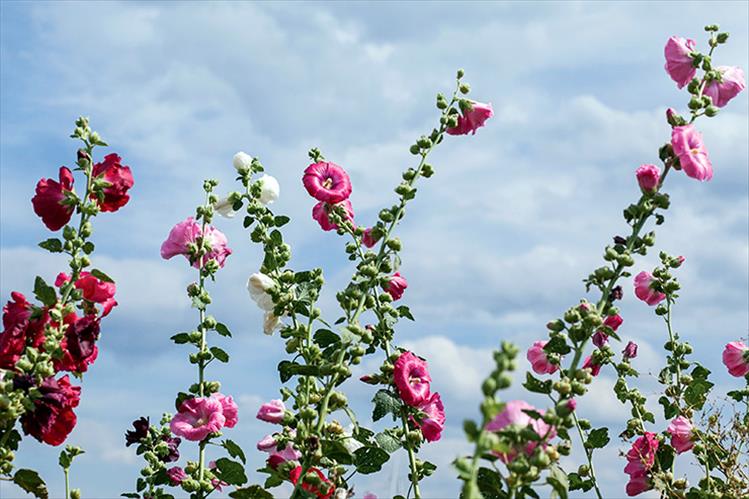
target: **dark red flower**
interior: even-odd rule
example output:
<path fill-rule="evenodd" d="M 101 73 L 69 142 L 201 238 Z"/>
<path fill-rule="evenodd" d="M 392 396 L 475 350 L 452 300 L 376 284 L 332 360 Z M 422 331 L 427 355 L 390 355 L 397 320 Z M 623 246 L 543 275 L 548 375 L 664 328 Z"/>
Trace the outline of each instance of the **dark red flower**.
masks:
<path fill-rule="evenodd" d="M 32 313 L 31 303 L 27 302 L 24 295 L 18 292 L 11 292 L 12 301 L 9 301 L 3 309 L 3 331 L 0 335 L 0 369 L 13 369 L 16 363 L 22 354 L 27 344 L 36 347 L 42 344 L 44 340 L 44 329 L 49 318 L 46 311 L 38 318 L 31 319 Z"/>
<path fill-rule="evenodd" d="M 127 192 L 134 184 L 133 176 L 129 167 L 121 165 L 121 157 L 115 153 L 105 156 L 104 161 L 100 163 L 96 163 L 93 168 L 93 175 L 96 177 L 102 176 L 109 185 L 103 189 L 103 199 L 99 199 L 93 194 L 91 199 L 98 200 L 101 211 L 106 212 L 114 212 L 125 205 L 129 201 L 130 197 Z"/>
<path fill-rule="evenodd" d="M 71 386 L 68 375 L 66 375 L 57 380 L 53 377 L 46 378 L 38 389 L 42 396 L 34 401 L 34 409 L 24 414 L 21 419 L 22 426 L 25 434 L 30 435 L 42 442 L 55 446 L 62 444 L 76 425 L 77 418 L 72 409 L 78 406 L 80 399 L 80 387 Z"/>
<path fill-rule="evenodd" d="M 126 441 L 126 446 L 129 447 L 130 445 L 139 443 L 143 439 L 147 436 L 150 425 L 149 419 L 145 417 L 141 417 L 132 423 L 134 429 L 126 431 L 125 437 Z"/>
<path fill-rule="evenodd" d="M 42 179 L 37 183 L 35 196 L 32 199 L 32 203 L 35 213 L 40 217 L 47 228 L 52 231 L 57 231 L 68 223 L 72 215 L 74 210 L 73 206 L 61 204 L 67 193 L 72 190 L 74 181 L 72 173 L 67 167 L 61 167 L 59 171 L 59 182 L 50 178 Z"/>
<path fill-rule="evenodd" d="M 312 467 L 308 469 L 307 473 L 313 472 L 319 477 L 322 483 L 323 484 L 328 484 L 327 493 L 322 492 L 319 487 L 306 483 L 302 481 L 301 488 L 306 491 L 316 496 L 320 499 L 327 499 L 331 497 L 335 488 L 331 486 L 330 482 L 319 469 Z M 302 466 L 298 466 L 290 472 L 290 476 L 289 478 L 292 484 L 296 485 L 300 478 L 302 471 Z"/>
<path fill-rule="evenodd" d="M 61 347 L 63 351 L 63 357 L 55 362 L 55 368 L 60 371 L 66 371 L 80 373 L 86 372 L 89 365 L 93 364 L 98 355 L 98 348 L 95 343 L 99 339 L 100 329 L 100 321 L 95 315 L 87 315 L 79 319 L 74 314 L 70 314 L 64 321 L 68 326 L 61 342 Z"/>

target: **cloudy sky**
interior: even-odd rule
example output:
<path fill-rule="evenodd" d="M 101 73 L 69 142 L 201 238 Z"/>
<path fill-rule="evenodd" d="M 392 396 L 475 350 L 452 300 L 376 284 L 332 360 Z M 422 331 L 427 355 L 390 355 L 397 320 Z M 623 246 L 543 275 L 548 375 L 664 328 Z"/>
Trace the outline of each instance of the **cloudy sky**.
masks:
<path fill-rule="evenodd" d="M 662 115 L 669 105 L 683 110 L 687 101 L 663 71 L 663 43 L 673 33 L 692 37 L 705 47 L 703 25 L 716 22 L 731 33 L 730 45 L 719 48 L 717 63 L 749 67 L 747 3 L 729 3 L 363 3 L 1 3 L 0 126 L 1 290 L 4 301 L 14 289 L 30 294 L 34 274 L 52 280 L 65 262 L 36 248 L 37 241 L 50 237 L 29 204 L 36 180 L 74 162 L 76 143 L 67 138 L 76 115 L 89 115 L 92 124 L 133 169 L 136 181 L 131 203 L 118 213 L 97 218 L 95 265 L 117 279 L 119 306 L 105 322 L 99 358 L 84 380 L 78 427 L 68 440 L 88 450 L 75 464 L 72 481 L 89 497 L 110 498 L 133 489 L 140 463 L 124 445 L 123 433 L 135 417 L 172 410 L 174 394 L 196 378 L 183 350 L 170 344 L 170 335 L 193 327 L 196 317 L 183 292 L 195 276 L 183 261 L 161 261 L 158 248 L 172 225 L 187 216 L 201 199 L 201 178 L 219 178 L 222 190 L 232 190 L 231 156 L 240 149 L 259 157 L 283 187 L 276 210 L 293 218 L 286 235 L 294 250 L 293 268 L 323 267 L 328 281 L 322 305 L 327 316 L 336 316 L 335 294 L 353 271 L 335 234 L 322 233 L 309 215 L 312 203 L 299 182 L 309 147 L 319 146 L 328 158 L 346 167 L 352 178 L 357 222 L 371 225 L 379 209 L 392 203 L 401 171 L 413 164 L 408 144 L 435 124 L 434 93 L 451 91 L 455 69 L 464 67 L 475 99 L 492 102 L 497 115 L 476 136 L 446 139 L 431 159 L 438 173 L 422 187 L 398 233 L 404 243 L 403 270 L 410 283 L 405 299 L 418 321 L 400 328 L 399 341 L 429 359 L 436 388 L 446 401 L 448 425 L 442 440 L 424 451 L 441 469 L 423 484 L 425 497 L 456 497 L 458 484 L 448 463 L 467 448 L 461 430 L 462 419 L 476 416 L 480 381 L 492 368 L 490 351 L 502 340 L 516 341 L 523 349 L 545 334 L 543 325 L 584 296 L 581 279 L 600 263 L 601 248 L 626 228 L 620 210 L 639 195 L 632 171 L 642 163 L 657 163 L 657 149 L 669 136 Z M 748 100 L 746 91 L 713 121 L 699 121 L 716 170 L 713 181 L 703 184 L 675 173 L 666 184 L 673 201 L 656 248 L 687 256 L 680 274 L 684 289 L 675 313 L 676 330 L 696 346 L 696 356 L 712 369 L 721 394 L 739 384 L 725 374 L 719 360 L 722 344 L 747 335 L 749 294 Z M 226 433 L 249 451 L 252 472 L 263 458 L 251 449 L 270 428 L 252 418 L 261 401 L 277 396 L 276 363 L 285 357 L 280 339 L 262 335 L 260 313 L 250 304 L 243 284 L 262 258 L 237 220 L 218 220 L 235 252 L 213 287 L 213 314 L 232 328 L 231 363 L 210 370 L 241 403 L 240 425 Z M 636 301 L 625 283 L 623 337 L 639 341 L 643 391 L 653 396 L 666 332 L 649 308 Z M 600 374 L 589 396 L 579 403 L 581 414 L 619 434 L 623 409 L 610 393 L 614 378 L 611 371 Z M 56 496 L 62 493 L 62 475 L 56 467 L 57 451 L 26 439 L 16 462 L 40 469 Z M 372 491 L 383 497 L 406 490 L 403 455 L 380 476 L 355 479 L 358 492 Z M 617 439 L 597 464 L 606 497 L 623 496 L 622 444 Z M 370 411 L 371 388 L 348 383 L 349 398 L 363 414 Z M 638 261 L 637 269 L 650 269 L 657 261 L 651 256 Z M 3 498 L 23 495 L 0 483 Z M 526 396 L 515 386 L 507 399 Z M 684 456 L 681 472 L 694 467 Z"/>

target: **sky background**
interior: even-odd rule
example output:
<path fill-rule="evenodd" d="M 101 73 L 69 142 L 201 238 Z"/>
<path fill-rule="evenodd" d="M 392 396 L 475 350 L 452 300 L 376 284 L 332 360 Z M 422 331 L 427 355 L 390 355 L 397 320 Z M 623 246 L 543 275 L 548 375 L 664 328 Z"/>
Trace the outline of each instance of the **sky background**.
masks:
<path fill-rule="evenodd" d="M 473 98 L 493 103 L 496 116 L 474 136 L 447 138 L 430 158 L 437 175 L 422 183 L 397 234 L 404 243 L 402 271 L 410 283 L 404 299 L 418 320 L 400 325 L 397 341 L 429 359 L 435 389 L 443 395 L 448 419 L 442 441 L 424 447 L 423 455 L 439 465 L 436 475 L 422 483 L 425 498 L 456 498 L 459 484 L 448 462 L 469 449 L 461 430 L 462 419 L 477 416 L 481 381 L 492 368 L 491 351 L 502 340 L 516 341 L 523 350 L 546 333 L 543 325 L 585 296 L 581 280 L 601 262 L 602 247 L 627 228 L 620 211 L 639 196 L 633 172 L 641 163 L 658 163 L 657 150 L 670 136 L 663 114 L 669 105 L 683 111 L 687 100 L 663 71 L 663 44 L 673 34 L 694 38 L 705 49 L 704 24 L 718 23 L 732 35 L 715 57 L 715 63 L 749 67 L 749 11 L 746 2 L 446 3 L 66 3 L 1 2 L 0 205 L 0 291 L 5 302 L 13 289 L 29 294 L 36 274 L 51 282 L 66 262 L 35 247 L 49 235 L 29 203 L 36 181 L 74 163 L 77 143 L 67 138 L 78 115 L 84 115 L 132 169 L 136 180 L 129 206 L 96 219 L 94 264 L 117 280 L 119 305 L 104 323 L 98 360 L 84 379 L 78 426 L 67 441 L 88 451 L 74 465 L 72 481 L 87 497 L 112 498 L 132 490 L 141 464 L 122 436 L 132 420 L 173 410 L 174 394 L 196 379 L 185 348 L 172 346 L 170 335 L 192 328 L 197 320 L 183 290 L 196 276 L 183 260 L 161 261 L 158 248 L 173 224 L 190 215 L 201 200 L 201 179 L 220 178 L 219 192 L 234 190 L 231 158 L 239 149 L 258 157 L 281 184 L 281 198 L 272 208 L 293 218 L 284 235 L 292 245 L 295 270 L 323 266 L 327 281 L 321 306 L 328 317 L 338 317 L 335 293 L 353 272 L 339 237 L 319 230 L 300 180 L 309 148 L 316 146 L 351 174 L 357 223 L 370 226 L 380 208 L 392 204 L 401 172 L 414 163 L 407 146 L 437 123 L 434 94 L 451 91 L 456 68 L 465 67 Z M 703 184 L 674 172 L 666 184 L 673 203 L 655 247 L 687 257 L 678 274 L 684 287 L 675 312 L 675 329 L 695 346 L 695 356 L 713 370 L 719 394 L 741 384 L 726 374 L 719 360 L 724 343 L 747 336 L 749 296 L 748 99 L 745 91 L 714 119 L 698 121 L 716 169 L 713 181 Z M 262 335 L 261 316 L 245 290 L 246 278 L 260 265 L 261 255 L 237 220 L 216 220 L 234 252 L 210 289 L 215 301 L 210 312 L 230 327 L 235 337 L 221 343 L 233 355 L 229 366 L 211 366 L 209 374 L 240 402 L 240 424 L 224 434 L 242 444 L 249 457 L 250 479 L 257 483 L 263 457 L 253 444 L 274 428 L 253 418 L 260 403 L 278 395 L 277 363 L 285 357 L 281 339 Z M 578 407 L 583 416 L 611 427 L 612 445 L 597 457 L 598 476 L 607 498 L 623 497 L 622 417 L 626 410 L 610 393 L 615 379 L 611 369 L 603 371 Z M 666 330 L 650 308 L 633 298 L 631 282 L 624 282 L 622 337 L 641 344 L 635 366 L 642 371 L 641 388 L 655 396 Z M 64 491 L 55 450 L 27 438 L 17 456 L 17 465 L 39 468 L 56 498 Z M 358 497 L 371 490 L 383 498 L 407 490 L 406 459 L 399 454 L 381 475 L 354 478 Z M 360 414 L 370 413 L 372 388 L 353 381 L 345 389 Z M 639 260 L 634 270 L 651 269 L 657 262 L 657 252 Z M 23 497 L 22 493 L 2 483 L 0 497 Z M 688 455 L 679 458 L 681 474 L 695 469 Z M 527 397 L 516 383 L 505 398 Z M 197 449 L 183 444 L 183 456 L 195 458 Z M 530 367 L 523 357 L 517 379 Z"/>

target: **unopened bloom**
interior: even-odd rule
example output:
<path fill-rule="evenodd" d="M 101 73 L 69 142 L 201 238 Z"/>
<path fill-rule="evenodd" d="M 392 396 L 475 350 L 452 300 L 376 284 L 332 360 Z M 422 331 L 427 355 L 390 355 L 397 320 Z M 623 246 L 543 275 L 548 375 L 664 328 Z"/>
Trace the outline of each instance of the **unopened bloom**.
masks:
<path fill-rule="evenodd" d="M 273 298 L 268 292 L 275 287 L 275 281 L 268 275 L 258 272 L 251 275 L 248 280 L 247 287 L 251 298 L 263 311 L 272 311 L 274 307 Z"/>
<path fill-rule="evenodd" d="M 181 467 L 176 466 L 167 470 L 167 476 L 172 486 L 176 486 L 181 484 L 183 480 L 187 478 L 187 475 Z"/>
<path fill-rule="evenodd" d="M 209 434 L 217 432 L 221 430 L 225 424 L 226 420 L 221 403 L 215 398 L 199 397 L 185 400 L 181 405 L 179 411 L 172 419 L 169 427 L 174 434 L 185 438 L 191 441 L 200 441 L 206 438 Z"/>
<path fill-rule="evenodd" d="M 664 49 L 664 53 L 666 60 L 665 68 L 670 77 L 677 83 L 678 88 L 682 88 L 690 82 L 694 78 L 696 71 L 690 53 L 694 51 L 696 44 L 694 40 L 675 36 L 671 36 L 667 42 Z"/>
<path fill-rule="evenodd" d="M 431 379 L 426 361 L 409 352 L 404 352 L 396 361 L 394 365 L 394 382 L 398 390 L 401 399 L 408 405 L 416 407 L 425 402 L 430 397 L 430 385 Z"/>
<path fill-rule="evenodd" d="M 629 341 L 622 352 L 625 359 L 634 359 L 637 355 L 638 350 L 638 346 L 634 341 Z"/>
<path fill-rule="evenodd" d="M 720 74 L 720 79 L 711 81 L 705 88 L 703 94 L 711 97 L 713 105 L 719 107 L 723 107 L 745 88 L 745 80 L 742 68 L 731 66 L 720 66 L 715 68 Z"/>
<path fill-rule="evenodd" d="M 32 200 L 34 211 L 42 220 L 45 226 L 52 231 L 57 231 L 70 221 L 75 207 L 63 203 L 68 193 L 72 191 L 74 180 L 72 172 L 67 167 L 61 167 L 59 171 L 59 182 L 49 178 L 40 180 L 37 184 L 35 194 Z"/>
<path fill-rule="evenodd" d="M 374 247 L 378 239 L 374 238 L 372 233 L 374 228 L 367 228 L 364 232 L 362 236 L 362 244 L 368 248 Z"/>
<path fill-rule="evenodd" d="M 539 374 L 551 374 L 557 371 L 559 367 L 558 365 L 554 364 L 550 361 L 544 348 L 548 341 L 535 341 L 531 347 L 527 350 L 527 359 L 531 364 L 533 371 Z"/>
<path fill-rule="evenodd" d="M 387 283 L 384 287 L 384 290 L 395 300 L 399 300 L 402 296 L 408 286 L 407 280 L 398 272 L 395 272 L 390 278 Z"/>
<path fill-rule="evenodd" d="M 469 133 L 475 134 L 477 129 L 483 126 L 486 121 L 493 116 L 493 111 L 491 103 L 486 104 L 474 101 L 470 101 L 470 108 L 463 111 L 462 115 L 458 117 L 458 122 L 456 126 L 446 130 L 448 134 L 455 135 L 465 135 Z"/>
<path fill-rule="evenodd" d="M 658 304 L 667 297 L 664 293 L 655 290 L 651 287 L 655 280 L 650 272 L 642 271 L 635 277 L 634 281 L 635 295 L 641 300 L 651 306 Z"/>
<path fill-rule="evenodd" d="M 219 267 L 223 267 L 226 259 L 233 251 L 227 247 L 228 241 L 225 235 L 217 229 L 211 226 L 207 226 L 204 233 L 201 226 L 191 216 L 175 225 L 171 230 L 167 238 L 161 246 L 161 256 L 165 259 L 169 259 L 177 255 L 182 255 L 192 262 L 193 267 L 200 268 L 201 260 L 203 265 L 210 260 L 214 260 L 218 263 Z M 201 236 L 207 242 L 210 248 L 209 252 L 200 258 L 196 258 L 190 251 L 190 247 L 195 246 Z"/>
<path fill-rule="evenodd" d="M 133 176 L 129 167 L 121 165 L 121 159 L 119 155 L 113 153 L 105 156 L 103 161 L 94 165 L 92 171 L 93 177 L 101 177 L 109 184 L 102 189 L 103 198 L 98 197 L 96 193 L 91 193 L 91 199 L 97 202 L 102 212 L 116 212 L 128 202 L 130 198 L 128 191 L 134 184 Z"/>
<path fill-rule="evenodd" d="M 238 406 L 231 396 L 226 396 L 220 393 L 215 393 L 210 396 L 221 404 L 223 414 L 225 418 L 224 426 L 228 428 L 232 428 L 238 423 Z"/>
<path fill-rule="evenodd" d="M 726 345 L 722 355 L 722 359 L 724 364 L 728 369 L 729 374 L 736 377 L 742 377 L 749 373 L 749 347 L 740 341 L 735 341 L 729 343 Z"/>
<path fill-rule="evenodd" d="M 283 401 L 279 399 L 276 399 L 262 404 L 256 415 L 257 419 L 271 423 L 279 424 L 283 421 L 286 409 Z"/>
<path fill-rule="evenodd" d="M 275 177 L 265 174 L 263 174 L 258 180 L 261 185 L 261 193 L 259 199 L 260 202 L 265 205 L 271 204 L 280 198 L 280 186 L 278 181 Z"/>
<path fill-rule="evenodd" d="M 676 126 L 672 130 L 671 142 L 674 153 L 679 160 L 679 163 L 687 176 L 702 181 L 709 181 L 713 175 L 712 165 L 701 135 L 692 125 Z"/>
<path fill-rule="evenodd" d="M 289 480 L 296 486 L 298 482 L 301 478 L 302 482 L 301 488 L 319 499 L 330 499 L 334 492 L 334 487 L 332 487 L 330 482 L 318 468 L 311 467 L 307 470 L 307 474 L 314 473 L 319 479 L 320 485 L 314 485 L 307 483 L 301 475 L 302 473 L 302 466 L 298 466 L 290 472 Z"/>
<path fill-rule="evenodd" d="M 504 409 L 493 418 L 485 427 L 486 431 L 496 432 L 509 427 L 514 426 L 519 429 L 523 429 L 529 426 L 533 429 L 540 438 L 540 441 L 530 441 L 523 450 L 527 455 L 531 455 L 536 447 L 540 444 L 545 446 L 547 442 L 556 436 L 556 429 L 543 421 L 543 419 L 535 419 L 524 411 L 528 410 L 532 411 L 536 411 L 543 414 L 543 411 L 539 411 L 533 406 L 522 400 L 513 400 L 506 403 Z M 506 453 L 498 453 L 498 456 L 502 462 L 507 463 L 514 460 L 520 449 L 516 449 Z"/>
<path fill-rule="evenodd" d="M 660 178 L 660 172 L 659 168 L 652 164 L 642 164 L 636 171 L 636 176 L 639 186 L 643 192 L 653 192 L 657 190 Z"/>
<path fill-rule="evenodd" d="M 597 376 L 600 372 L 601 368 L 600 364 L 594 362 L 592 356 L 587 356 L 582 366 L 583 369 L 590 369 L 592 376 Z"/>
<path fill-rule="evenodd" d="M 33 401 L 33 409 L 23 414 L 21 422 L 25 434 L 31 435 L 39 441 L 54 446 L 62 444 L 77 423 L 77 418 L 73 410 L 80 402 L 80 387 L 72 386 L 67 375 L 58 379 L 51 377 L 45 379 L 39 389 L 40 396 Z"/>
<path fill-rule="evenodd" d="M 253 159 L 251 156 L 244 152 L 239 151 L 233 157 L 233 165 L 239 173 L 250 170 Z"/>
<path fill-rule="evenodd" d="M 334 205 L 332 205 L 322 201 L 313 206 L 312 213 L 313 219 L 317 221 L 322 229 L 325 231 L 338 230 L 338 225 L 330 219 L 330 213 L 334 206 L 343 208 L 344 219 L 353 224 L 354 216 L 353 206 L 350 201 L 347 199 Z"/>
<path fill-rule="evenodd" d="M 692 437 L 693 426 L 690 420 L 681 415 L 672 420 L 667 429 L 667 431 L 671 436 L 671 446 L 680 454 L 689 450 L 694 446 L 693 435 Z"/>
<path fill-rule="evenodd" d="M 303 180 L 304 187 L 311 196 L 319 201 L 330 204 L 336 204 L 348 199 L 352 191 L 352 187 L 349 176 L 341 166 L 331 162 L 320 162 L 309 165 L 304 171 Z"/>
<path fill-rule="evenodd" d="M 445 417 L 444 407 L 439 394 L 435 392 L 430 397 L 417 407 L 421 411 L 427 416 L 415 423 L 420 429 L 423 436 L 428 442 L 432 442 L 440 440 L 446 418 Z"/>

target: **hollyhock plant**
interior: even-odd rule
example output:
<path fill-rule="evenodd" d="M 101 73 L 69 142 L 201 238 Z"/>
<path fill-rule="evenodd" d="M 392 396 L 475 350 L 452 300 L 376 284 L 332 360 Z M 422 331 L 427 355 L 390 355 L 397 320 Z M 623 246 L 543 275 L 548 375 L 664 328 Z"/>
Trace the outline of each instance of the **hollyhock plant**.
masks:
<path fill-rule="evenodd" d="M 52 231 L 57 231 L 67 224 L 70 220 L 74 211 L 74 204 L 65 202 L 68 196 L 72 195 L 74 180 L 71 170 L 65 167 L 61 167 L 59 171 L 59 182 L 49 178 L 39 180 L 36 189 L 36 193 L 32 200 L 34 211 L 42 220 L 45 226 Z"/>
<path fill-rule="evenodd" d="M 654 433 L 650 432 L 646 432 L 636 440 L 626 455 L 627 463 L 623 471 L 630 476 L 630 480 L 626 487 L 626 491 L 629 496 L 637 495 L 652 488 L 650 481 L 642 479 L 647 477 L 655 463 L 656 457 L 656 452 L 659 446 L 659 441 Z"/>
<path fill-rule="evenodd" d="M 431 380 L 426 361 L 407 351 L 401 354 L 394 364 L 393 378 L 401 399 L 407 404 L 411 406 L 416 407 L 427 401 L 430 395 L 430 386 Z"/>
<path fill-rule="evenodd" d="M 671 446 L 680 454 L 691 450 L 694 445 L 694 442 L 692 433 L 694 428 L 690 420 L 683 416 L 678 416 L 670 422 L 667 431 L 671 436 Z"/>
<path fill-rule="evenodd" d="M 737 377 L 742 377 L 749 374 L 749 347 L 740 341 L 735 341 L 733 342 L 729 342 L 725 347 L 722 356 L 722 360 L 730 375 Z"/>
<path fill-rule="evenodd" d="M 141 417 L 133 422 L 133 430 L 126 431 L 126 446 L 129 447 L 130 445 L 137 444 L 147 436 L 150 426 L 149 418 Z"/>
<path fill-rule="evenodd" d="M 475 135 L 478 128 L 483 127 L 486 121 L 493 116 L 493 109 L 491 103 L 487 104 L 469 100 L 462 107 L 462 115 L 458 118 L 456 126 L 447 129 L 447 133 L 451 135 L 465 135 L 470 133 Z"/>
<path fill-rule="evenodd" d="M 653 192 L 657 190 L 660 178 L 660 172 L 659 168 L 651 164 L 645 164 L 636 169 L 636 175 L 639 186 L 643 192 Z"/>
<path fill-rule="evenodd" d="M 173 417 L 170 426 L 171 430 L 174 434 L 191 441 L 200 441 L 205 439 L 209 434 L 218 432 L 225 426 L 226 418 L 223 413 L 223 408 L 221 402 L 214 398 L 198 397 L 189 399 L 183 402 L 179 409 L 178 413 Z"/>
<path fill-rule="evenodd" d="M 336 230 L 339 228 L 338 224 L 331 219 L 331 212 L 334 206 L 343 209 L 344 219 L 353 225 L 354 217 L 353 207 L 350 201 L 348 199 L 333 205 L 321 201 L 314 206 L 312 210 L 312 216 L 319 224 L 323 231 L 329 231 Z"/>
<path fill-rule="evenodd" d="M 653 276 L 649 272 L 643 271 L 635 276 L 634 283 L 635 293 L 636 297 L 651 306 L 656 305 L 665 299 L 666 295 L 664 293 L 654 290 L 652 287 L 654 280 Z"/>
<path fill-rule="evenodd" d="M 94 165 L 93 170 L 93 177 L 100 178 L 106 183 L 103 188 L 97 193 L 91 195 L 94 200 L 98 201 L 99 208 L 103 212 L 116 212 L 128 202 L 130 198 L 128 191 L 134 186 L 134 180 L 129 166 L 121 166 L 121 157 L 116 154 L 110 154 L 105 156 L 103 161 Z"/>
<path fill-rule="evenodd" d="M 84 271 L 80 273 L 79 277 L 74 284 L 75 288 L 82 291 L 84 300 L 102 305 L 102 317 L 108 315 L 117 302 L 114 298 L 116 291 L 116 286 L 114 282 L 110 282 L 104 281 L 92 274 Z M 55 286 L 60 287 L 71 279 L 66 273 L 59 273 L 55 281 Z"/>
<path fill-rule="evenodd" d="M 308 193 L 317 200 L 327 204 L 336 204 L 348 199 L 352 191 L 352 185 L 349 177 L 345 170 L 337 164 L 330 162 L 322 161 L 310 165 L 305 169 L 303 177 L 303 184 Z"/>
<path fill-rule="evenodd" d="M 503 410 L 496 415 L 484 428 L 490 432 L 497 432 L 513 426 L 520 430 L 529 426 L 538 436 L 541 440 L 530 442 L 525 446 L 524 451 L 527 455 L 532 454 L 534 450 L 539 444 L 544 445 L 556 436 L 556 431 L 554 427 L 549 425 L 542 419 L 534 418 L 524 411 L 538 411 L 535 407 L 522 400 L 513 400 L 506 403 Z M 502 462 L 507 463 L 511 462 L 516 458 L 518 453 L 515 449 L 507 453 L 500 452 L 496 453 Z"/>
<path fill-rule="evenodd" d="M 678 158 L 680 166 L 689 177 L 702 181 L 708 181 L 712 179 L 713 173 L 712 165 L 701 135 L 692 124 L 674 127 L 672 131 L 671 143 L 675 156 Z"/>
<path fill-rule="evenodd" d="M 532 346 L 528 350 L 526 356 L 527 359 L 531 364 L 533 371 L 539 374 L 552 374 L 558 370 L 558 365 L 552 363 L 549 359 L 547 352 L 544 351 L 544 347 L 549 341 L 535 341 Z"/>
<path fill-rule="evenodd" d="M 275 399 L 261 405 L 256 417 L 260 420 L 275 424 L 281 424 L 284 418 L 286 409 L 284 403 L 279 399 Z"/>
<path fill-rule="evenodd" d="M 433 442 L 440 440 L 442 431 L 443 431 L 446 418 L 445 416 L 444 407 L 439 394 L 435 392 L 430 395 L 430 397 L 416 407 L 426 416 L 415 423 L 420 430 L 426 441 Z"/>
<path fill-rule="evenodd" d="M 710 97 L 714 105 L 720 108 L 724 107 L 745 88 L 745 79 L 743 69 L 733 66 L 720 66 L 714 69 L 721 75 L 707 84 L 704 90 L 704 94 Z"/>
<path fill-rule="evenodd" d="M 399 272 L 395 272 L 390 278 L 385 286 L 383 286 L 384 290 L 391 296 L 394 301 L 401 299 L 408 285 L 407 281 Z"/>
<path fill-rule="evenodd" d="M 195 248 L 200 238 L 210 249 L 202 258 L 204 266 L 210 261 L 215 261 L 219 267 L 223 267 L 226 259 L 233 251 L 227 247 L 228 241 L 225 235 L 213 227 L 207 226 L 204 230 L 191 216 L 175 225 L 171 230 L 166 240 L 161 245 L 161 258 L 170 259 L 175 256 L 180 255 L 185 256 L 196 269 L 201 265 L 200 259 L 195 257 Z"/>
<path fill-rule="evenodd" d="M 696 47 L 696 42 L 691 39 L 687 39 L 677 36 L 673 36 L 668 39 L 664 49 L 664 53 L 666 60 L 665 68 L 668 74 L 680 89 L 687 85 L 695 76 L 697 69 L 694 65 L 691 55 Z"/>
<path fill-rule="evenodd" d="M 70 385 L 69 376 L 65 375 L 58 379 L 51 377 L 45 379 L 39 388 L 40 397 L 35 400 L 33 410 L 24 414 L 21 419 L 22 426 L 25 434 L 30 435 L 40 441 L 56 447 L 63 443 L 76 424 L 77 418 L 73 410 L 79 404 L 81 388 Z"/>

